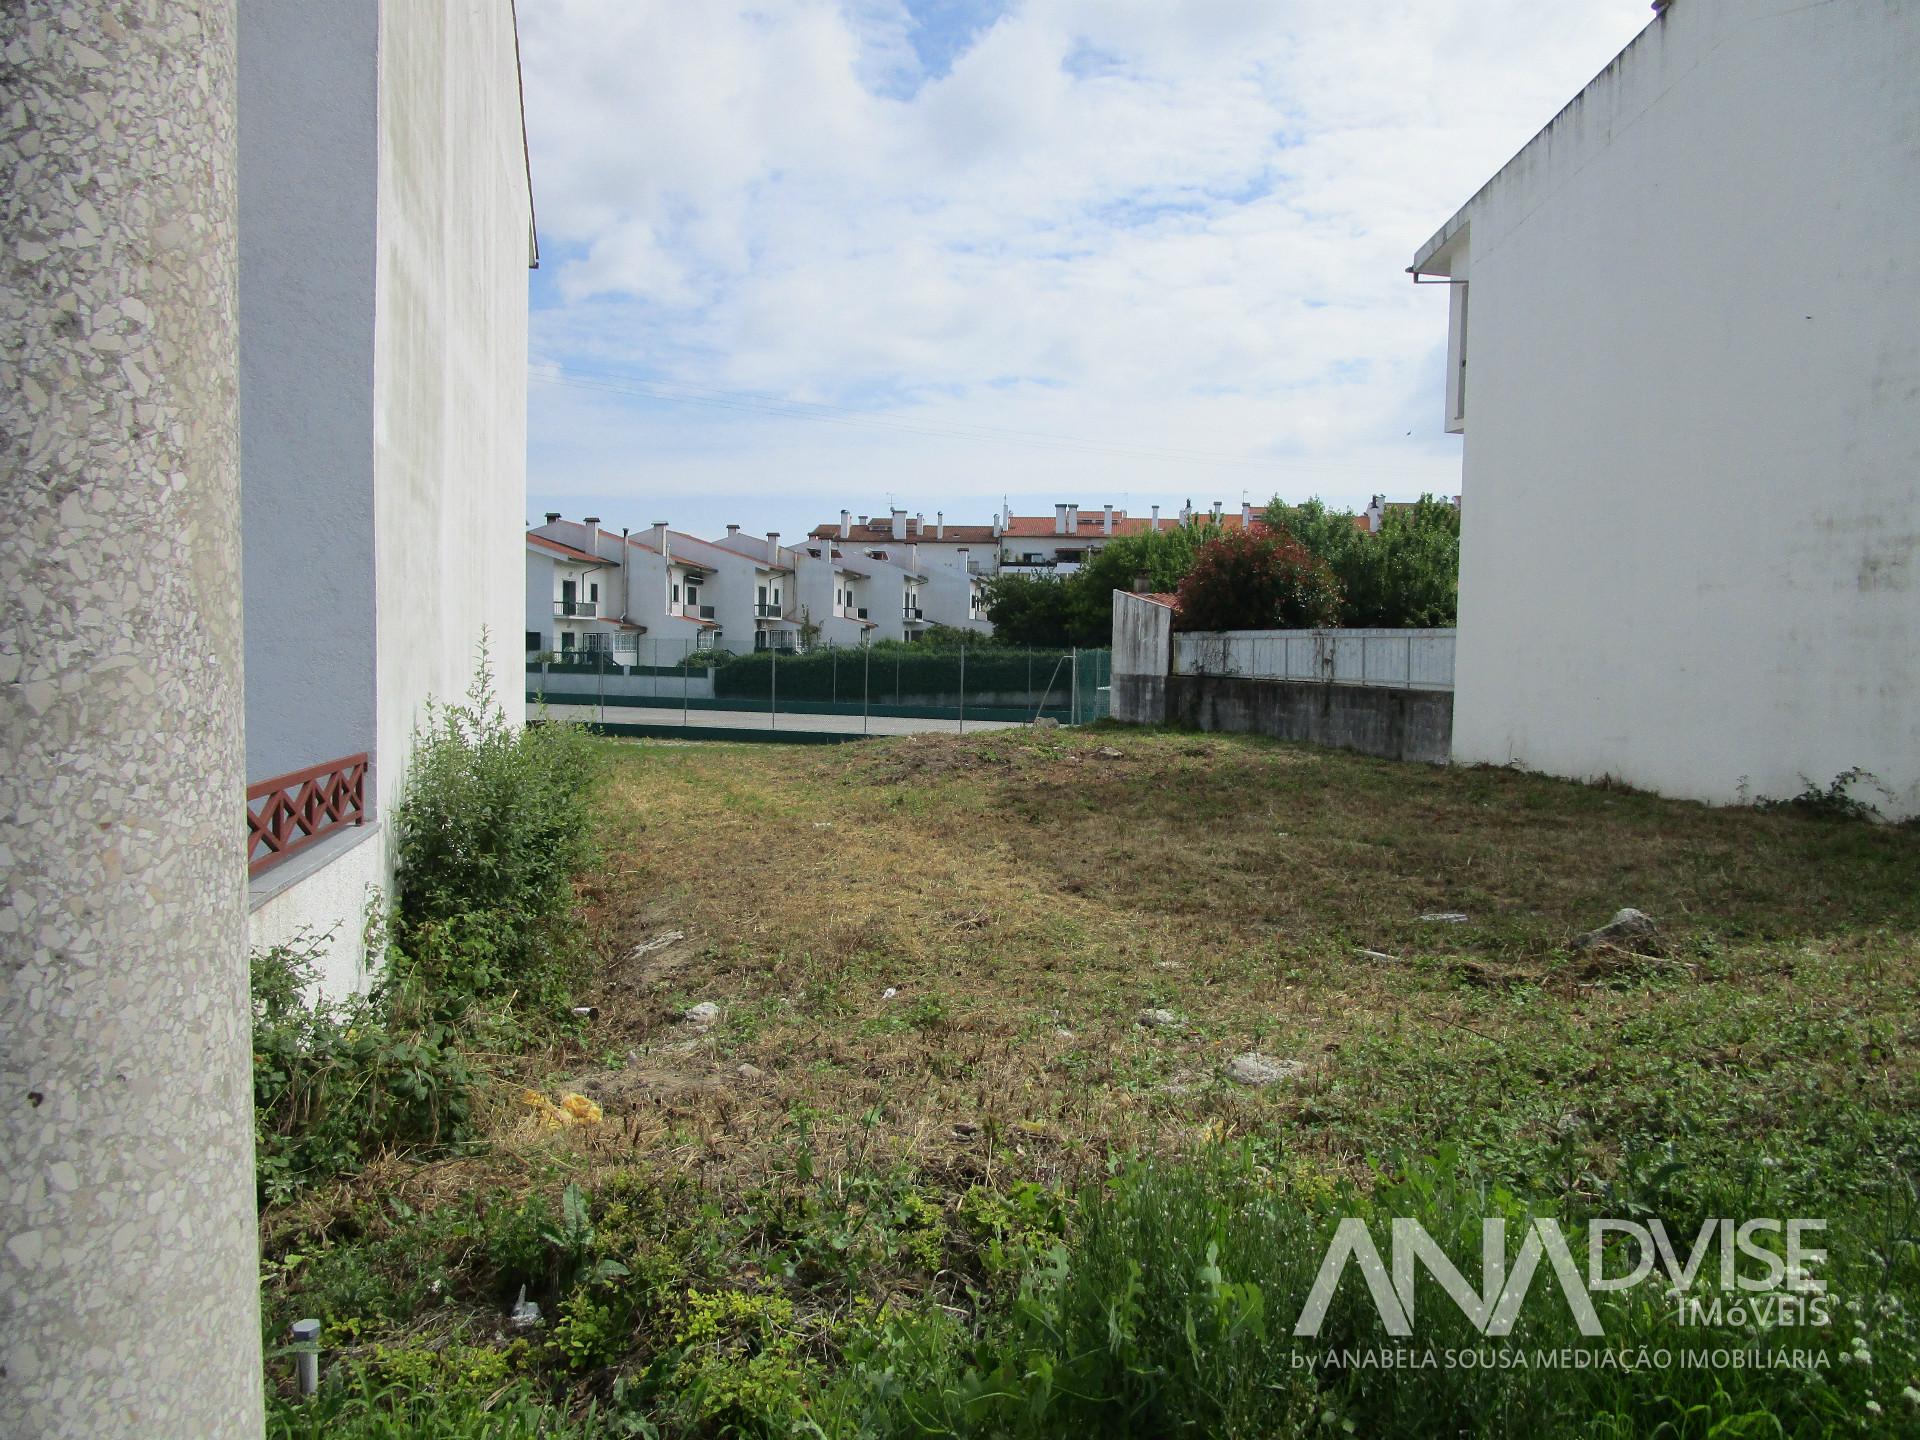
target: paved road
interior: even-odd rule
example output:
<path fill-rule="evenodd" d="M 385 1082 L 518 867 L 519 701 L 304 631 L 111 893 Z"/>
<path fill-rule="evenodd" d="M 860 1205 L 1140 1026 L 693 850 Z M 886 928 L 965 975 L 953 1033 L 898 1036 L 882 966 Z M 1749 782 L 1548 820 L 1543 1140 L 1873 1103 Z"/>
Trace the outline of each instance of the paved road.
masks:
<path fill-rule="evenodd" d="M 724 731 L 731 730 L 780 731 L 885 736 L 931 733 L 956 734 L 963 730 L 962 722 L 952 719 L 786 713 L 771 715 L 763 710 L 693 710 L 684 713 L 688 730 Z M 556 705 L 548 707 L 556 719 L 680 727 L 684 712 L 670 707 L 607 706 L 603 714 L 598 706 Z M 964 721 L 964 733 L 1019 728 L 1020 721 Z"/>

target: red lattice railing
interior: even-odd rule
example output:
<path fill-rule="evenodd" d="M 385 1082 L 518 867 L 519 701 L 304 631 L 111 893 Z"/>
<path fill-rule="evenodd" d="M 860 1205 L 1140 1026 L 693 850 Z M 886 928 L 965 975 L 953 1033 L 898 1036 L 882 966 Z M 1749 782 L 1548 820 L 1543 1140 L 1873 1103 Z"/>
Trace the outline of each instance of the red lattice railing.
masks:
<path fill-rule="evenodd" d="M 363 752 L 252 784 L 247 791 L 249 875 L 256 875 L 337 828 L 366 823 L 365 790 L 369 756 Z"/>

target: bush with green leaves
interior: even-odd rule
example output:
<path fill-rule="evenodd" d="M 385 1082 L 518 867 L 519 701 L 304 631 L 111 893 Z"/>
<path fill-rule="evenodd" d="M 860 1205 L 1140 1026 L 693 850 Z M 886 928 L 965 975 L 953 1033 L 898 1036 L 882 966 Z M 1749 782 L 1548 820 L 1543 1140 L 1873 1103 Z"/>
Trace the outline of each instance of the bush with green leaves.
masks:
<path fill-rule="evenodd" d="M 1377 533 L 1365 529 L 1351 511 L 1331 509 L 1315 498 L 1297 506 L 1274 501 L 1265 512 L 1266 524 L 1286 533 L 1329 566 L 1341 590 L 1337 624 L 1349 627 L 1424 628 L 1452 626 L 1456 621 L 1461 517 L 1458 507 L 1426 494 L 1417 503 L 1387 507 Z"/>
<path fill-rule="evenodd" d="M 416 980 L 444 1013 L 475 1000 L 503 1001 L 514 993 L 530 1001 L 556 1001 L 564 985 L 577 942 L 573 880 L 593 859 L 590 789 L 594 768 L 591 742 L 580 728 L 543 719 L 523 727 L 512 725 L 491 692 L 484 648 L 475 680 L 461 703 L 432 704 L 418 732 L 395 818 L 398 859 L 390 968 L 395 978 Z"/>
<path fill-rule="evenodd" d="M 398 1003 L 394 994 L 357 995 L 338 1001 L 308 998 L 317 989 L 319 941 L 306 937 L 253 954 L 251 963 L 254 1073 L 256 1174 L 262 1201 L 281 1200 L 302 1187 L 356 1169 L 364 1159 L 384 1148 L 439 1145 L 465 1138 L 469 1132 L 469 1091 L 474 1078 L 445 1026 Z"/>

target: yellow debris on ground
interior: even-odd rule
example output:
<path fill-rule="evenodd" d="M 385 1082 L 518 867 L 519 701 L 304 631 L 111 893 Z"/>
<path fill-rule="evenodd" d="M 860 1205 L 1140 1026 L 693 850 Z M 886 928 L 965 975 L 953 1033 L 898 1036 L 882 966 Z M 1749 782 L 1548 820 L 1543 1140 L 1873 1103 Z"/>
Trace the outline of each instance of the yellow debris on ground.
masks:
<path fill-rule="evenodd" d="M 523 1091 L 522 1102 L 533 1111 L 546 1128 L 561 1128 L 578 1124 L 599 1124 L 603 1118 L 602 1108 L 590 1098 L 575 1092 L 563 1092 L 556 1103 L 537 1090 L 529 1089 Z"/>

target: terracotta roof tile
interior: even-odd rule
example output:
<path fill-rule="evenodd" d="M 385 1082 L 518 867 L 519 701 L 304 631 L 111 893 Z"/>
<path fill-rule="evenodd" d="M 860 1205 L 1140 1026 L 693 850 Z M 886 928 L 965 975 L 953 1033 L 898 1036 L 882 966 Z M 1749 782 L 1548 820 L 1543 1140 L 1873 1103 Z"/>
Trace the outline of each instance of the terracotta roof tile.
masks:
<path fill-rule="evenodd" d="M 578 562 L 599 565 L 605 565 L 613 563 L 599 556 L 539 535 L 528 533 L 525 537 L 527 543 Z"/>

